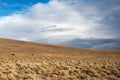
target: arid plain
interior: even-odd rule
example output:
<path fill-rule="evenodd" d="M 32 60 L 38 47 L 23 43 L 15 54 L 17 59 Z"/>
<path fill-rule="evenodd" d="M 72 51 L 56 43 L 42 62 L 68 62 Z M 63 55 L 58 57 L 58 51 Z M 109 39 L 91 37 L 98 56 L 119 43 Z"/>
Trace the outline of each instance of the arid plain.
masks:
<path fill-rule="evenodd" d="M 1 38 L 0 41 L 0 80 L 120 80 L 120 50 L 99 50 L 81 49 L 63 46 L 48 44 L 35 43 L 29 42 L 21 41 L 6 39 Z"/>

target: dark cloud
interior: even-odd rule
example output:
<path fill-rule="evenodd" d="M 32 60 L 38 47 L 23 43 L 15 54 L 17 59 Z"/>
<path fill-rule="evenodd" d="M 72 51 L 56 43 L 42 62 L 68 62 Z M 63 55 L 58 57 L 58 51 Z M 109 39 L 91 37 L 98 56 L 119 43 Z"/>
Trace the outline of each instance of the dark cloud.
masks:
<path fill-rule="evenodd" d="M 120 38 L 119 33 L 120 35 L 120 25 L 119 27 L 120 23 L 120 0 L 67 0 L 65 1 L 68 5 L 72 5 L 72 9 L 73 8 L 81 13 L 85 15 L 88 20 L 92 20 L 95 19 L 98 23 L 102 24 L 104 24 L 100 27 L 105 28 L 101 31 L 111 32 L 110 34 L 114 35 L 117 37 L 115 38 Z M 106 29 L 108 30 L 103 30 Z M 63 1 L 65 0 L 61 0 Z M 99 30 L 98 28 L 97 30 Z"/>
<path fill-rule="evenodd" d="M 73 40 L 66 42 L 61 43 L 63 44 L 74 47 L 81 48 L 85 48 L 98 49 L 120 49 L 120 39 L 73 39 Z"/>
<path fill-rule="evenodd" d="M 112 38 L 106 39 L 103 38 L 99 39 L 82 39 L 80 38 L 71 40 L 71 41 L 61 43 L 63 44 L 75 47 L 83 48 L 87 48 L 102 49 L 120 49 L 120 35 L 119 37 L 120 31 L 119 32 L 120 28 L 120 21 L 119 23 L 120 19 L 120 0 L 66 0 L 66 2 L 68 5 L 72 5 L 72 8 L 78 11 L 84 15 L 88 20 L 95 20 L 100 24 L 102 24 L 102 26 L 95 28 L 94 31 L 96 30 L 96 34 L 100 34 L 99 33 L 102 35 L 102 33 L 105 33 L 109 35 L 107 36 L 114 35 L 114 38 L 110 37 Z M 104 34 L 103 34 L 104 37 L 106 35 Z M 63 0 L 62 0 L 63 2 L 65 1 Z M 93 32 L 92 30 L 91 32 Z"/>

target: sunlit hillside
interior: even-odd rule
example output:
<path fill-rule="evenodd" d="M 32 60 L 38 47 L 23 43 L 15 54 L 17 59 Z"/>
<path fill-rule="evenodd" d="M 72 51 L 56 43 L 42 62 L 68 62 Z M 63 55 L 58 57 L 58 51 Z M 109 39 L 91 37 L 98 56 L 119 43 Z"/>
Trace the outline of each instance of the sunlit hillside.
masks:
<path fill-rule="evenodd" d="M 47 44 L 37 43 L 14 40 L 0 38 L 0 80 L 120 80 L 120 50 L 98 50 L 82 49 L 64 46 L 59 45 Z"/>

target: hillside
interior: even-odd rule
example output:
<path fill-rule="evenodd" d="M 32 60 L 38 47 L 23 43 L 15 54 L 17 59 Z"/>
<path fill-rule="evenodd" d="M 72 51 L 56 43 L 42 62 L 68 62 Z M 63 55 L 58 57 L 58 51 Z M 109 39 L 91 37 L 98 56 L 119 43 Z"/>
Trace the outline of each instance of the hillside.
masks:
<path fill-rule="evenodd" d="M 82 49 L 65 46 L 49 44 L 45 44 L 39 43 L 28 42 L 16 40 L 6 39 L 0 38 L 0 80 L 100 80 L 98 79 L 105 80 L 119 80 L 120 76 L 120 50 L 100 50 Z"/>

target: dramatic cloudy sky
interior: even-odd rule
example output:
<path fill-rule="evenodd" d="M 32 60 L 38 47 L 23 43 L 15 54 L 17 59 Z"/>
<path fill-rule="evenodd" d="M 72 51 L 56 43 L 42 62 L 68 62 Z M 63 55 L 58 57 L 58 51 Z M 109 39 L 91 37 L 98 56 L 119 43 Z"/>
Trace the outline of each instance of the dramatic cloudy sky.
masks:
<path fill-rule="evenodd" d="M 120 0 L 0 0 L 0 37 L 3 38 L 8 38 L 22 40 L 37 42 L 46 43 L 50 43 L 66 45 L 82 48 L 86 48 L 105 49 L 120 49 Z"/>

